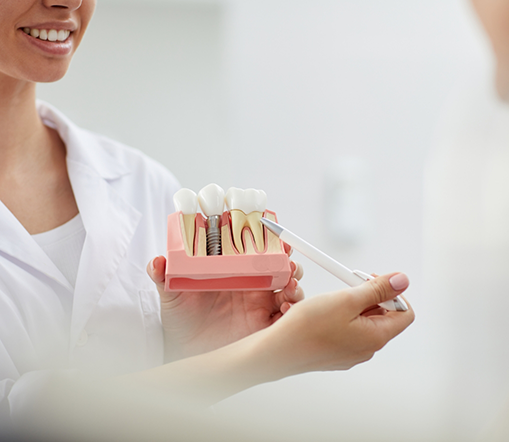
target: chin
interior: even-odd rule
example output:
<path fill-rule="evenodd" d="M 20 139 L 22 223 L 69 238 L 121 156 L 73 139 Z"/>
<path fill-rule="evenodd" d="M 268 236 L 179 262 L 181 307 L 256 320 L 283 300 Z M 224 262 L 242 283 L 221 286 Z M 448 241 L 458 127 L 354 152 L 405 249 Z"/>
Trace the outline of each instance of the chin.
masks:
<path fill-rule="evenodd" d="M 36 72 L 31 72 L 26 75 L 26 80 L 36 83 L 50 83 L 58 81 L 64 77 L 68 69 L 68 66 L 57 69 L 39 70 Z"/>

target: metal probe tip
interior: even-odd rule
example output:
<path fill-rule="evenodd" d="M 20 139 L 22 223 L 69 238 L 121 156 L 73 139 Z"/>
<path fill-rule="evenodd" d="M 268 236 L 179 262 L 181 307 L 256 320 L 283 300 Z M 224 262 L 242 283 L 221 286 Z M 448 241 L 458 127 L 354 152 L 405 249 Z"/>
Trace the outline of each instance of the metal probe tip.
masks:
<path fill-rule="evenodd" d="M 284 229 L 279 225 L 273 221 L 270 220 L 265 218 L 261 218 L 261 223 L 269 230 L 279 237 L 283 233 Z"/>

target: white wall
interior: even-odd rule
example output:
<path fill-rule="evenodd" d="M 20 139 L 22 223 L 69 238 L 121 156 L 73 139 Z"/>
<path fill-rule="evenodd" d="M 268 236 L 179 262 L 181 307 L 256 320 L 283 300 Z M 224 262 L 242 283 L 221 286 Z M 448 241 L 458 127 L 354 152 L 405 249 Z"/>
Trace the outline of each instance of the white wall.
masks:
<path fill-rule="evenodd" d="M 223 10 L 219 5 L 207 3 L 123 2 L 100 0 L 95 17 L 66 77 L 59 83 L 39 86 L 39 96 L 62 109 L 80 125 L 112 137 L 142 150 L 156 158 L 172 170 L 184 186 L 200 187 L 215 179 L 215 169 L 228 169 L 223 165 L 224 153 L 227 148 L 226 97 L 224 81 L 224 33 Z"/>
<path fill-rule="evenodd" d="M 445 382 L 442 367 L 448 363 L 435 357 L 440 336 L 433 327 L 437 306 L 430 305 L 422 288 L 422 186 L 423 166 L 443 101 L 462 72 L 485 60 L 483 48 L 477 40 L 466 3 L 451 1 L 278 1 L 246 1 L 234 3 L 230 13 L 228 38 L 233 140 L 236 162 L 245 164 L 237 173 L 235 183 L 245 186 L 258 185 L 265 188 L 284 223 L 348 264 L 369 271 L 405 270 L 413 280 L 409 297 L 417 312 L 417 322 L 371 362 L 348 373 L 313 374 L 258 388 L 225 402 L 224 409 L 232 412 L 241 404 L 250 408 L 254 423 L 263 418 L 302 435 L 306 441 L 319 429 L 322 438 L 353 440 L 440 440 L 441 435 L 450 434 L 442 402 Z M 354 248 L 340 248 L 330 243 L 328 232 L 322 229 L 325 200 L 324 175 L 331 160 L 344 157 L 360 157 L 373 173 L 370 182 L 374 231 L 369 241 Z M 309 294 L 338 287 L 337 281 L 303 259 L 307 274 L 303 283 Z"/>
<path fill-rule="evenodd" d="M 267 190 L 270 207 L 278 213 L 280 221 L 350 266 L 380 273 L 396 270 L 407 271 L 413 283 L 408 295 L 417 312 L 417 322 L 369 363 L 345 373 L 310 374 L 255 388 L 228 400 L 216 408 L 219 414 L 238 414 L 258 425 L 269 422 L 308 439 L 319 430 L 321 440 L 439 441 L 447 429 L 447 417 L 441 415 L 442 364 L 433 351 L 440 336 L 433 330 L 434 310 L 422 288 L 422 184 L 423 166 L 441 106 L 458 76 L 487 59 L 466 3 L 461 0 L 232 0 L 228 2 L 116 1 L 101 0 L 91 30 L 67 78 L 60 84 L 41 87 L 40 96 L 59 106 L 79 123 L 144 150 L 167 165 L 186 186 L 197 191 L 212 180 L 223 186 L 256 187 Z M 323 227 L 327 193 L 324 176 L 330 162 L 354 157 L 360 160 L 371 173 L 365 184 L 372 230 L 362 243 L 347 247 L 335 245 Z M 342 287 L 337 281 L 301 257 L 307 272 L 302 284 L 309 295 Z"/>

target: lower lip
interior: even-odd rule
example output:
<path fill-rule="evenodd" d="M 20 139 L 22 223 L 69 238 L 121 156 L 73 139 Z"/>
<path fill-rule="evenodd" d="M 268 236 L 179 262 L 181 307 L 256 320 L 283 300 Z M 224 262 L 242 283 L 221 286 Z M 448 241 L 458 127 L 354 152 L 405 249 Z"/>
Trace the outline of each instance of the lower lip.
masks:
<path fill-rule="evenodd" d="M 31 44 L 45 52 L 52 55 L 58 55 L 63 56 L 71 54 L 72 49 L 72 33 L 64 42 L 58 41 L 52 42 L 48 40 L 42 40 L 38 38 L 33 37 L 25 33 L 22 29 L 20 31 L 28 41 Z"/>

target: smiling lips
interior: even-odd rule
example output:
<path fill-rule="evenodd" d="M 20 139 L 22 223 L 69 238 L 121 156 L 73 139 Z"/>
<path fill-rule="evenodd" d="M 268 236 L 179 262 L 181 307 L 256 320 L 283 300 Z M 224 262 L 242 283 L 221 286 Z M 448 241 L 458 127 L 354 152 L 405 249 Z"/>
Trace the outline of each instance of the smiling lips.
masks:
<path fill-rule="evenodd" d="M 44 41 L 57 42 L 64 42 L 69 36 L 71 32 L 67 30 L 60 30 L 58 31 L 54 29 L 46 30 L 46 29 L 24 28 L 23 30 L 26 34 Z"/>

